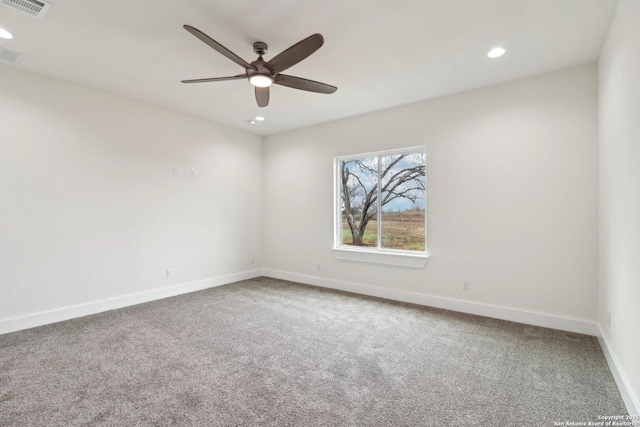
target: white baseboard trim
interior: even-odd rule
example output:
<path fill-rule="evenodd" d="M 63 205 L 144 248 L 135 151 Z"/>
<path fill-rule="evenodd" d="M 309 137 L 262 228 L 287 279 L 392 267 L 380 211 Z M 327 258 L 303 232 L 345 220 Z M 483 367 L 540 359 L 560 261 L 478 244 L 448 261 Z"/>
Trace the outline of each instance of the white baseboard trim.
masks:
<path fill-rule="evenodd" d="M 111 298 L 28 315 L 0 320 L 0 334 L 4 334 L 17 331 L 89 315 L 179 295 L 249 279 L 262 276 L 262 270 L 257 269 L 249 271 L 222 276 L 155 289 Z"/>
<path fill-rule="evenodd" d="M 598 325 L 598 340 L 604 354 L 610 370 L 618 387 L 626 407 L 630 415 L 640 416 L 640 399 L 634 392 L 624 371 L 621 367 L 615 354 L 612 350 L 605 335 L 602 331 L 602 325 Z M 634 426 L 640 426 L 640 419 L 635 420 Z"/>
<path fill-rule="evenodd" d="M 378 287 L 357 283 L 268 269 L 263 269 L 263 275 L 269 277 L 350 292 L 404 302 L 461 312 L 531 325 L 595 336 L 599 335 L 596 323 L 582 320 L 514 309 L 424 294 Z"/>

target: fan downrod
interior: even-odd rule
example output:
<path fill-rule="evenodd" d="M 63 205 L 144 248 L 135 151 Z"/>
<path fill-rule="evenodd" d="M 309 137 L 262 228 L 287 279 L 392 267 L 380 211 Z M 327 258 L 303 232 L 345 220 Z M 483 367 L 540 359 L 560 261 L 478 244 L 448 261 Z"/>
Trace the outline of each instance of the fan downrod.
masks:
<path fill-rule="evenodd" d="M 268 50 L 268 46 L 266 43 L 258 41 L 258 42 L 253 43 L 253 47 L 254 53 L 255 53 L 260 56 L 262 56 L 266 54 Z"/>

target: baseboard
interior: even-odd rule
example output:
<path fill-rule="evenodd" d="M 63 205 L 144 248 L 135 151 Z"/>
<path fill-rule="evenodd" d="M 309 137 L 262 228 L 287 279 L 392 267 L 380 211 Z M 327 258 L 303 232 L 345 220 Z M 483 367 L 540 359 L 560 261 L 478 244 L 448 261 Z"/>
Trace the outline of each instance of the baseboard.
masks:
<path fill-rule="evenodd" d="M 634 392 L 626 375 L 622 369 L 615 354 L 612 350 L 605 335 L 602 331 L 601 325 L 598 325 L 599 334 L 598 335 L 598 340 L 602 349 L 611 372 L 617 385 L 629 414 L 636 416 L 640 416 L 640 399 Z M 635 420 L 634 426 L 640 426 L 640 419 Z"/>
<path fill-rule="evenodd" d="M 185 283 L 116 297 L 48 311 L 23 316 L 0 320 L 0 334 L 8 333 L 53 323 L 125 307 L 197 291 L 262 276 L 262 271 L 258 269 L 239 273 Z"/>
<path fill-rule="evenodd" d="M 537 326 L 590 335 L 597 336 L 598 332 L 596 324 L 592 322 L 540 313 L 524 311 L 515 309 L 435 296 L 411 292 L 378 287 L 357 283 L 268 269 L 263 269 L 264 276 L 350 292 L 404 302 L 461 312 Z"/>

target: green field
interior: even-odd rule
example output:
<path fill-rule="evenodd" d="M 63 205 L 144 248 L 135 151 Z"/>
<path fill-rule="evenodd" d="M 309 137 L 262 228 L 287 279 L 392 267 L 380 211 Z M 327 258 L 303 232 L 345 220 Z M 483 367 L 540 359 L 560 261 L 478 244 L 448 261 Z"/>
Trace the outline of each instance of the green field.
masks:
<path fill-rule="evenodd" d="M 424 238 L 425 224 L 424 210 L 412 210 L 400 212 L 382 212 L 382 248 L 425 251 L 425 242 Z M 363 246 L 377 247 L 377 221 L 371 220 L 367 225 L 363 239 Z M 342 228 L 342 243 L 346 245 L 352 245 L 352 234 L 346 221 L 343 221 Z"/>

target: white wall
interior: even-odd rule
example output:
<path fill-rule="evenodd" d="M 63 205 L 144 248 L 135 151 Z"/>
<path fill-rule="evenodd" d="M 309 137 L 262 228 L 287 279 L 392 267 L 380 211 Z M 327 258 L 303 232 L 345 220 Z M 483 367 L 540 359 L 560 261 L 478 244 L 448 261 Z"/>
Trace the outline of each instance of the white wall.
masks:
<path fill-rule="evenodd" d="M 596 319 L 597 267 L 597 214 L 596 67 L 590 65 L 431 101 L 362 116 L 266 138 L 263 158 L 262 138 L 87 88 L 0 66 L 0 244 L 0 321 L 187 283 L 257 270 L 264 264 L 267 274 L 287 272 L 289 278 L 332 286 L 363 285 L 347 289 L 474 312 L 473 306 L 455 304 L 465 302 L 494 309 L 475 312 L 537 324 L 537 319 L 513 317 L 513 313 L 531 312 L 579 323 L 543 325 L 592 332 L 588 327 Z M 420 270 L 338 261 L 332 256 L 333 156 L 424 144 L 428 146 L 429 264 Z M 462 291 L 462 278 L 470 278 L 472 291 Z M 173 268 L 175 279 L 166 280 L 165 269 Z M 172 167 L 179 167 L 181 176 L 172 176 Z M 189 177 L 188 169 L 196 168 L 196 178 Z M 262 265 L 263 235 L 266 261 Z"/>
<path fill-rule="evenodd" d="M 598 322 L 610 352 L 617 363 L 629 394 L 627 406 L 633 401 L 636 415 L 640 409 L 640 195 L 640 24 L 640 0 L 621 0 L 599 62 L 600 204 L 600 281 Z M 611 312 L 611 327 L 608 326 L 608 316 Z"/>
<path fill-rule="evenodd" d="M 244 272 L 259 266 L 262 244 L 262 187 L 262 138 L 176 113 L 9 67 L 0 66 L 0 271 L 0 321 L 186 283 Z M 166 268 L 173 268 L 175 279 L 165 279 Z M 172 176 L 173 166 L 179 167 L 180 176 Z M 189 168 L 197 170 L 194 179 L 189 176 Z M 257 257 L 255 266 L 248 263 L 251 256 Z"/>
<path fill-rule="evenodd" d="M 564 328 L 562 318 L 571 322 L 566 328 L 594 333 L 597 307 L 597 66 L 588 65 L 452 96 L 267 137 L 265 141 L 265 246 L 264 266 L 269 275 L 411 301 L 422 302 L 473 312 L 477 304 L 457 304 L 462 301 L 506 308 L 514 311 L 491 308 L 474 312 L 528 322 L 515 312 L 532 312 L 550 316 L 551 323 L 530 321 Z M 332 254 L 333 156 L 420 145 L 427 145 L 428 217 L 428 250 L 430 258 L 426 268 L 417 270 L 335 260 Z M 462 291 L 463 278 L 470 278 L 472 291 Z"/>

